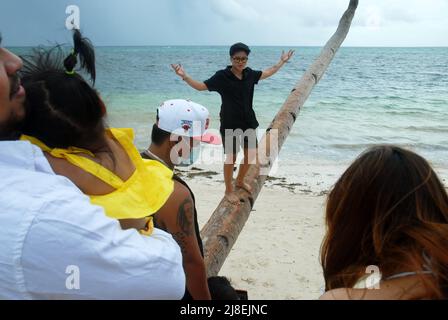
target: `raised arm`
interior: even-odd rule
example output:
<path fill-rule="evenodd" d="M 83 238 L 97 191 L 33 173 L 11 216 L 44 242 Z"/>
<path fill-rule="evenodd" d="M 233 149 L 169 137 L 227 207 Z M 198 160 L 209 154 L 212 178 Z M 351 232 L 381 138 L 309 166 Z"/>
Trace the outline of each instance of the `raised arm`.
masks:
<path fill-rule="evenodd" d="M 265 70 L 263 70 L 260 80 L 266 79 L 274 74 L 293 56 L 294 52 L 294 50 L 289 50 L 286 54 L 283 50 L 281 56 L 281 57 L 279 62 L 273 66 Z"/>
<path fill-rule="evenodd" d="M 204 82 L 197 81 L 188 76 L 184 70 L 181 64 L 171 64 L 171 66 L 177 75 L 181 77 L 183 81 L 184 81 L 193 88 L 197 90 L 202 91 L 207 90 L 207 87 Z"/>

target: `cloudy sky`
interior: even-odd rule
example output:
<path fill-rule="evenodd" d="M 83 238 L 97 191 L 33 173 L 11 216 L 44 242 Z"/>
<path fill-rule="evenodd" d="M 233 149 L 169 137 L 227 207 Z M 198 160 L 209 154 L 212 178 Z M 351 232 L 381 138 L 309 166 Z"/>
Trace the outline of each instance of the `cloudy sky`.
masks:
<path fill-rule="evenodd" d="M 324 44 L 336 28 L 338 21 L 350 0 L 67 0 L 1 0 L 0 9 L 0 29 L 6 46 L 32 45 L 59 42 L 69 42 L 70 33 L 65 29 L 66 9 L 67 5 L 77 5 L 80 10 L 80 25 L 85 35 L 92 39 L 95 45 L 226 45 L 239 41 L 246 42 L 251 45 L 319 46 Z M 359 6 L 350 32 L 345 42 L 345 46 L 448 46 L 448 0 L 359 0 Z"/>

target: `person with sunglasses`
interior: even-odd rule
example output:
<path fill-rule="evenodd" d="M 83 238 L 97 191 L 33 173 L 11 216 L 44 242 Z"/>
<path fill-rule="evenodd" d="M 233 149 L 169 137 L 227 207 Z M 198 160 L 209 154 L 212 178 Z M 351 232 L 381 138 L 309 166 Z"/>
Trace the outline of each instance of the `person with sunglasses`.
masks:
<path fill-rule="evenodd" d="M 294 49 L 282 53 L 278 63 L 262 71 L 253 70 L 247 66 L 248 58 L 251 51 L 248 46 L 243 43 L 235 43 L 229 50 L 231 64 L 224 69 L 218 71 L 210 78 L 203 82 L 195 80 L 188 75 L 181 64 L 171 64 L 174 70 L 188 85 L 197 90 L 202 91 L 206 90 L 218 92 L 222 100 L 220 115 L 220 131 L 222 136 L 225 156 L 224 170 L 225 192 L 226 197 L 232 204 L 238 204 L 239 200 L 234 192 L 233 179 L 233 173 L 237 155 L 242 146 L 245 155 L 234 185 L 251 193 L 251 187 L 243 181 L 250 164 L 255 164 L 257 160 L 257 136 L 256 129 L 259 125 L 253 107 L 254 88 L 258 81 L 268 78 L 277 72 L 294 54 Z"/>

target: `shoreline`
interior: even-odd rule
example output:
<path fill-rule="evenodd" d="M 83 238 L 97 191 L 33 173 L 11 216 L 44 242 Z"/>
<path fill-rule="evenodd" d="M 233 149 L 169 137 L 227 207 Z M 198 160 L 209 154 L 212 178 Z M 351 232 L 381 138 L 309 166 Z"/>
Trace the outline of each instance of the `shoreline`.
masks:
<path fill-rule="evenodd" d="M 301 194 L 319 196 L 328 194 L 334 184 L 351 163 L 344 163 L 338 164 L 330 163 L 324 164 L 297 164 L 296 171 L 289 166 L 282 167 L 273 174 L 268 175 L 264 184 L 264 188 L 268 187 L 277 190 L 284 190 L 289 191 L 294 194 Z M 194 180 L 213 182 L 219 185 L 224 185 L 222 169 L 221 165 L 194 165 L 185 169 L 180 169 L 176 168 L 175 171 L 179 176 L 189 181 Z M 448 167 L 444 167 L 436 165 L 432 165 L 433 168 L 444 186 L 448 191 Z"/>

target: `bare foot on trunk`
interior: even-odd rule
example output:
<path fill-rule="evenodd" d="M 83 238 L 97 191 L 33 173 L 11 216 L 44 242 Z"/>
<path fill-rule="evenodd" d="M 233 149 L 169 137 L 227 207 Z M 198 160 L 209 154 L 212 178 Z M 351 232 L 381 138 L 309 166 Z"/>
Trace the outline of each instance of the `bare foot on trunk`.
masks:
<path fill-rule="evenodd" d="M 237 181 L 235 185 L 236 185 L 237 188 L 240 188 L 246 191 L 250 194 L 252 193 L 253 189 L 248 183 L 243 182 L 239 182 Z"/>
<path fill-rule="evenodd" d="M 225 193 L 225 197 L 231 204 L 236 205 L 240 205 L 240 200 L 238 196 L 232 191 L 233 192 L 227 192 Z"/>

